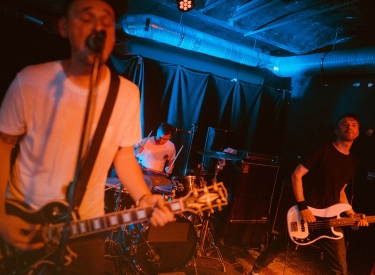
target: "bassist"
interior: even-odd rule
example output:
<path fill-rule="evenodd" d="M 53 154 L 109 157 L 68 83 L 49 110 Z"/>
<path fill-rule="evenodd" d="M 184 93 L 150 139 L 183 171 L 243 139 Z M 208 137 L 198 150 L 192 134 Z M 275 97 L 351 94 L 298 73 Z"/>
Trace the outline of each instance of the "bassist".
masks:
<path fill-rule="evenodd" d="M 321 209 L 326 208 L 338 203 L 349 203 L 344 189 L 353 181 L 356 165 L 356 161 L 350 153 L 350 149 L 354 140 L 359 136 L 359 119 L 353 114 L 348 113 L 343 115 L 336 121 L 335 128 L 336 140 L 331 143 L 325 144 L 317 149 L 313 154 L 302 160 L 293 173 L 291 177 L 294 196 L 295 196 L 302 221 L 308 223 L 315 222 L 316 218 L 308 208 L 308 206 Z M 319 240 L 330 269 L 333 274 L 338 274 L 347 275 L 346 251 L 344 238 L 334 240 L 326 238 Z M 250 274 L 256 274 L 277 256 L 276 249 L 277 244 L 271 244 L 257 259 Z M 364 214 L 356 214 L 353 209 L 345 211 L 346 216 L 360 216 L 361 218 L 355 226 L 369 226 Z M 336 231 L 342 232 L 342 228 L 335 228 Z"/>

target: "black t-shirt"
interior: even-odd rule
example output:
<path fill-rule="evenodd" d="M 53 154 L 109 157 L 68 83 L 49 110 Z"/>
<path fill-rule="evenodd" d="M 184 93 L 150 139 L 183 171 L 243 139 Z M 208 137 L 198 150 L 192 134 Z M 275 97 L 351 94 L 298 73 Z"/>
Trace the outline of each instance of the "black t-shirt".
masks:
<path fill-rule="evenodd" d="M 308 157 L 302 160 L 301 164 L 306 167 L 309 171 L 303 178 L 303 184 L 305 200 L 309 206 L 316 208 L 325 208 L 337 203 L 339 203 L 340 196 L 340 192 L 344 185 L 352 183 L 356 167 L 356 160 L 351 154 L 345 155 L 338 151 L 332 143 L 328 143 L 321 146 L 312 154 Z"/>

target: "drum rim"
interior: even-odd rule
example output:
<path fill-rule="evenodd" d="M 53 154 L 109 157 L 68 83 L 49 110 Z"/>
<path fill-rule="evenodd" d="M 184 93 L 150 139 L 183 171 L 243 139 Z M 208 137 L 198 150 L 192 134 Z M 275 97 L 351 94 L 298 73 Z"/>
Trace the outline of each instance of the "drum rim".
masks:
<path fill-rule="evenodd" d="M 172 179 L 180 178 L 183 179 L 189 178 L 190 180 L 190 178 L 195 179 L 198 177 L 192 175 L 188 175 L 186 176 L 173 176 Z"/>

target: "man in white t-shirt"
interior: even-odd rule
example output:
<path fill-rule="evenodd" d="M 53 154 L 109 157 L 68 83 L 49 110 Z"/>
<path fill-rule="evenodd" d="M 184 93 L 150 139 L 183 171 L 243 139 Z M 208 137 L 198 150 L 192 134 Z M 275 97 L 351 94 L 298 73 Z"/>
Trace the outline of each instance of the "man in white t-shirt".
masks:
<path fill-rule="evenodd" d="M 169 123 L 163 122 L 158 128 L 156 136 L 147 137 L 138 142 L 134 147 L 134 151 L 140 165 L 145 168 L 154 170 L 155 172 L 166 173 L 171 174 L 174 166 L 173 162 L 176 155 L 176 151 L 174 145 L 170 140 L 175 131 L 175 127 Z"/>
<path fill-rule="evenodd" d="M 43 241 L 34 239 L 42 225 L 28 222 L 16 215 L 9 213 L 5 206 L 5 199 L 11 199 L 27 205 L 35 212 L 51 201 L 65 200 L 68 186 L 74 179 L 87 102 L 94 64 L 99 63 L 95 88 L 96 98 L 90 136 L 91 141 L 97 125 L 108 93 L 110 81 L 110 70 L 105 64 L 113 48 L 115 39 L 115 8 L 106 0 L 68 0 L 64 8 L 64 13 L 59 22 L 59 30 L 61 35 L 69 40 L 71 48 L 71 56 L 68 60 L 56 61 L 27 67 L 18 73 L 9 88 L 0 108 L 0 237 L 12 246 L 21 250 L 32 250 L 41 248 L 45 245 Z M 162 196 L 152 194 L 144 181 L 142 172 L 133 153 L 133 146 L 140 138 L 140 111 L 139 92 L 138 87 L 121 76 L 117 98 L 82 200 L 78 212 L 81 219 L 92 219 L 91 229 L 97 230 L 101 223 L 94 223 L 97 217 L 104 215 L 104 189 L 108 170 L 113 162 L 120 180 L 131 196 L 142 207 L 150 207 L 154 210 L 150 219 L 152 225 L 161 226 L 175 218 L 166 206 Z M 81 239 L 77 238 L 68 242 L 78 255 L 77 259 L 64 269 L 64 274 L 104 274 L 104 236 L 95 234 Z M 13 149 L 18 143 L 19 151 L 12 166 L 11 161 Z M 101 43 L 100 51 L 91 44 L 97 37 Z M 106 34 L 100 38 L 99 33 Z M 46 259 L 43 263 L 51 263 Z M 49 274 L 58 274 L 53 271 Z"/>

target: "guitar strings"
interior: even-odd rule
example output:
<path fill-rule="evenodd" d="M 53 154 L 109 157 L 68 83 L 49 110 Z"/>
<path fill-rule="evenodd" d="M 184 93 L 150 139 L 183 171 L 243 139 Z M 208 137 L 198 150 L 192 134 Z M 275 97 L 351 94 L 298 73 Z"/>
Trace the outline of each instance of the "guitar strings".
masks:
<path fill-rule="evenodd" d="M 300 223 L 302 222 L 297 223 L 299 227 L 300 226 L 307 226 L 308 228 L 315 229 L 330 227 L 336 226 L 349 225 L 354 225 L 355 223 L 356 222 L 360 220 L 360 218 L 341 218 L 343 219 L 338 219 L 333 222 L 329 220 L 323 221 L 317 221 L 312 223 L 308 223 L 305 225 L 306 223 Z M 332 223 L 338 223 L 337 225 L 333 225 Z"/>

